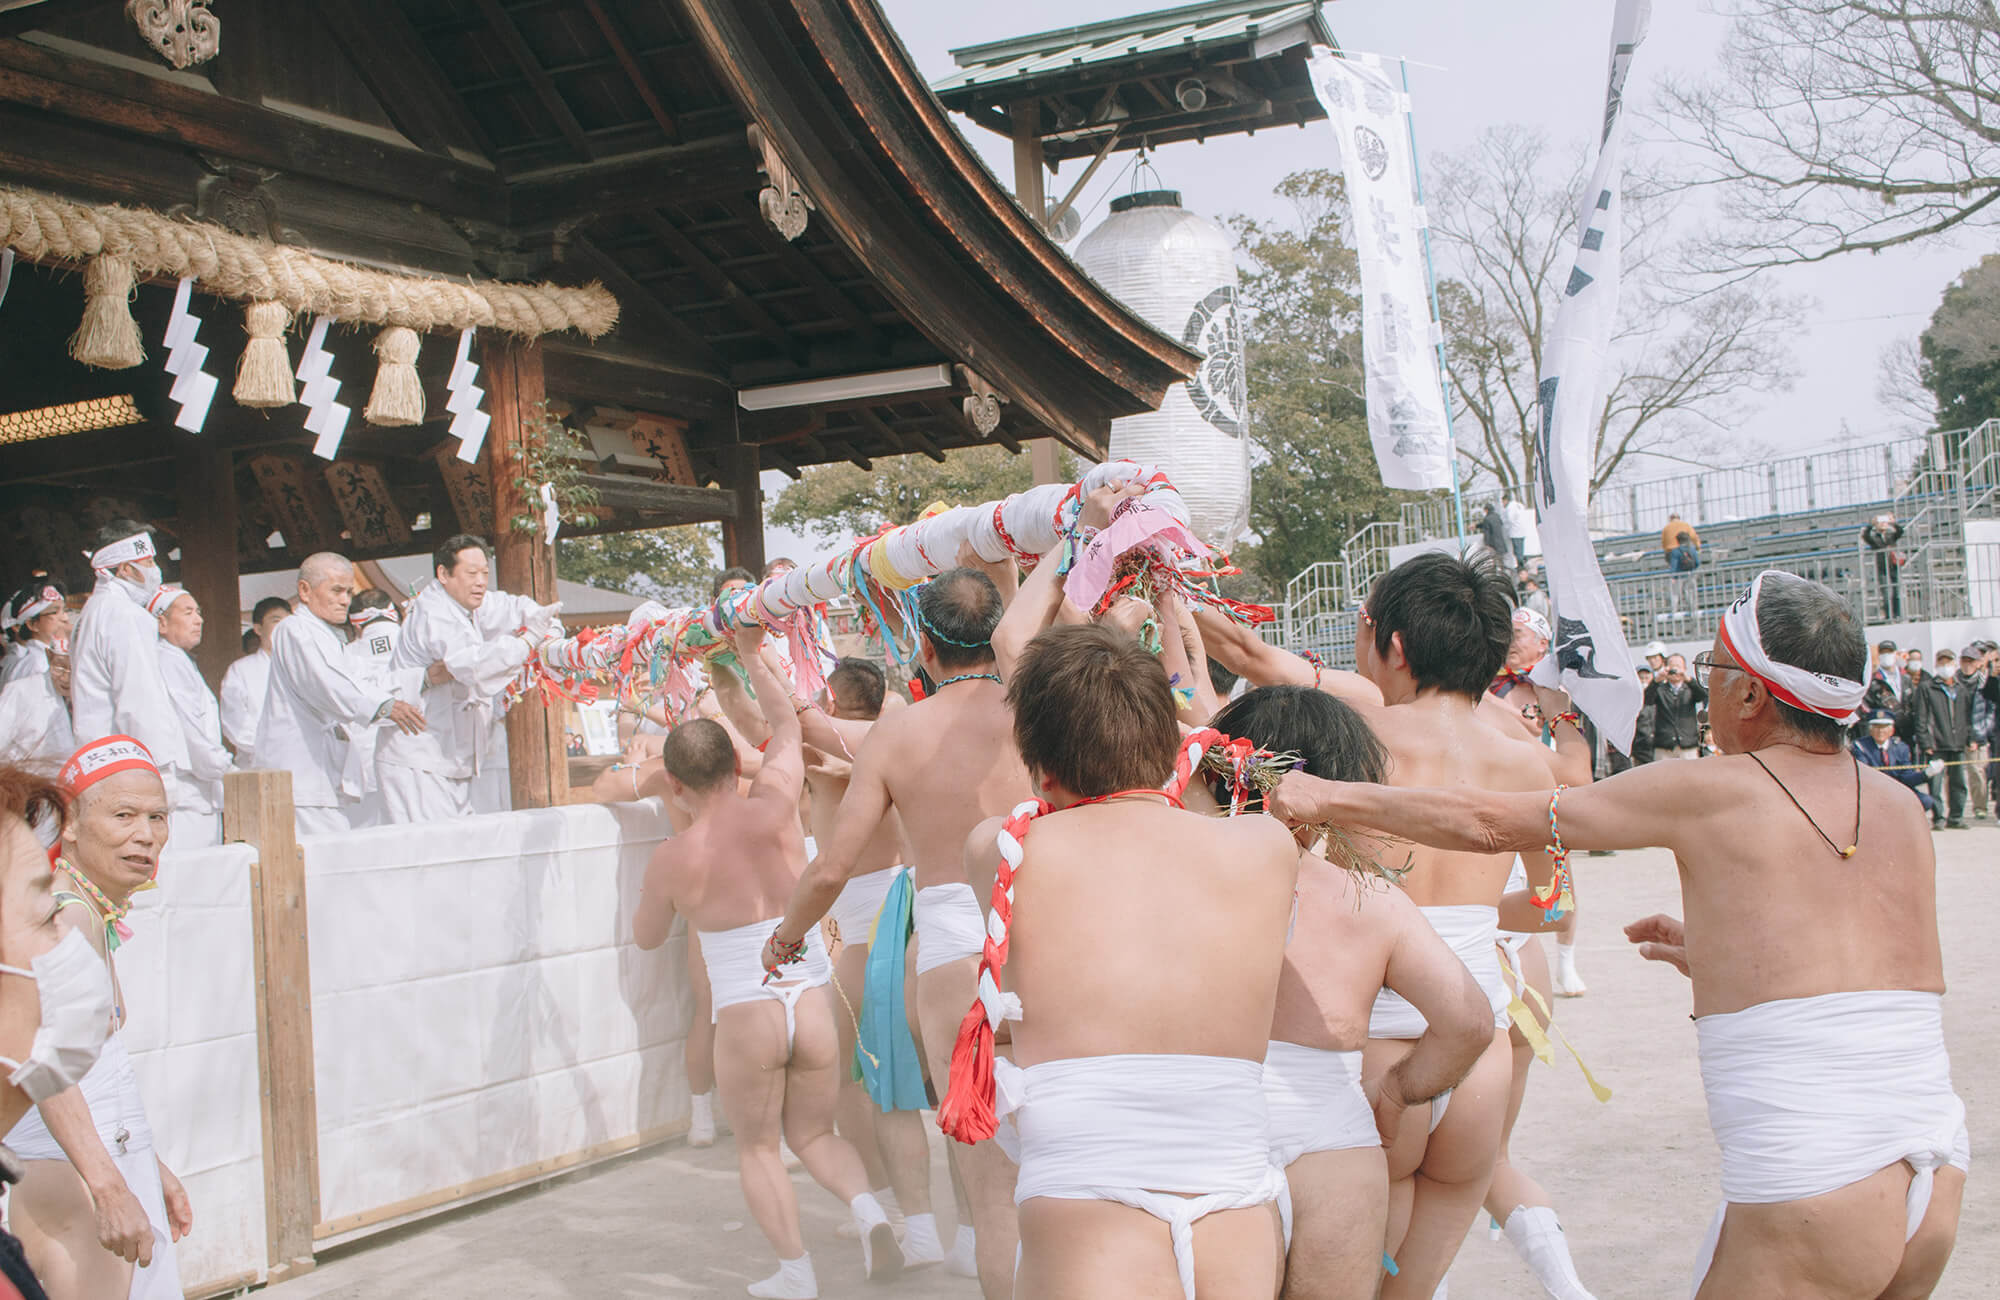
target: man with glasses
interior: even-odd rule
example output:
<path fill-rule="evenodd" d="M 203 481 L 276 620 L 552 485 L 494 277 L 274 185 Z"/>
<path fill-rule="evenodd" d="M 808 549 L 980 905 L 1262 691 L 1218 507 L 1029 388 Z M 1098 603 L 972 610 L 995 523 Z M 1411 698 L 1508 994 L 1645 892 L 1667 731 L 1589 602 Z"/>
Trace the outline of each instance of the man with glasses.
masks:
<path fill-rule="evenodd" d="M 1654 755 L 1656 759 L 1694 759 L 1702 756 L 1699 714 L 1708 702 L 1707 689 L 1702 683 L 1688 679 L 1686 658 L 1678 653 L 1666 657 L 1663 669 L 1648 689 L 1644 700 L 1654 708 Z"/>
<path fill-rule="evenodd" d="M 1864 696 L 1866 642 L 1851 609 L 1823 585 L 1768 570 L 1726 611 L 1705 667 L 1718 757 L 1694 766 L 1649 765 L 1582 789 L 1508 793 L 1467 787 L 1419 789 L 1329 782 L 1291 773 L 1268 804 L 1284 820 L 1363 827 L 1453 852 L 1533 855 L 1532 875 L 1547 881 L 1569 850 L 1666 847 L 1676 855 L 1686 917 L 1652 916 L 1625 927 L 1644 958 L 1669 963 L 1691 979 L 1702 1075 L 1721 1161 L 1724 1202 L 1697 1257 L 1696 1300 L 1801 1294 L 1849 1298 L 1931 1295 L 1954 1245 L 1970 1153 L 1963 1104 L 1953 1091 L 1942 1029 L 1943 972 L 1937 924 L 1934 846 L 1921 810 L 1897 781 L 1856 762 L 1844 734 Z"/>

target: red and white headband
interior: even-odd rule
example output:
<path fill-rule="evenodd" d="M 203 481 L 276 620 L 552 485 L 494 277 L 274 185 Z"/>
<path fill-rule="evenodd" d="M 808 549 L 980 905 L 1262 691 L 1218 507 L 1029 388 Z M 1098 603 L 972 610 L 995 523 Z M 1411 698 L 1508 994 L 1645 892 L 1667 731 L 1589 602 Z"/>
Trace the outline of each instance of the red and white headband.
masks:
<path fill-rule="evenodd" d="M 108 545 L 94 552 L 87 552 L 93 569 L 102 572 L 114 571 L 121 564 L 154 558 L 156 554 L 152 537 L 149 532 L 143 531 Z"/>
<path fill-rule="evenodd" d="M 44 586 L 37 595 L 12 616 L 13 625 L 23 624 L 63 604 L 65 599 L 54 586 Z"/>
<path fill-rule="evenodd" d="M 1552 640 L 1552 630 L 1547 620 L 1539 611 L 1525 607 L 1517 607 L 1512 616 L 1512 622 L 1527 626 L 1536 634 L 1545 640 Z"/>
<path fill-rule="evenodd" d="M 96 783 L 118 773 L 131 770 L 146 770 L 158 774 L 158 769 L 148 749 L 139 741 L 127 735 L 110 735 L 90 742 L 75 752 L 61 768 L 57 782 L 65 793 L 73 798 Z"/>
<path fill-rule="evenodd" d="M 1831 675 L 1818 673 L 1772 660 L 1763 647 L 1756 611 L 1764 582 L 1775 575 L 1783 579 L 1791 576 L 1772 569 L 1759 574 L 1747 591 L 1727 608 L 1721 622 L 1719 640 L 1742 670 L 1762 683 L 1781 703 L 1844 723 L 1852 721 L 1866 694 L 1865 683 Z"/>
<path fill-rule="evenodd" d="M 185 588 L 177 584 L 163 584 L 148 599 L 145 606 L 148 613 L 157 617 L 164 616 L 176 600 L 189 594 Z"/>
<path fill-rule="evenodd" d="M 362 628 L 373 622 L 387 619 L 393 622 L 400 622 L 399 616 L 393 606 L 387 607 L 370 607 L 351 612 L 348 618 L 348 623 L 355 628 Z"/>

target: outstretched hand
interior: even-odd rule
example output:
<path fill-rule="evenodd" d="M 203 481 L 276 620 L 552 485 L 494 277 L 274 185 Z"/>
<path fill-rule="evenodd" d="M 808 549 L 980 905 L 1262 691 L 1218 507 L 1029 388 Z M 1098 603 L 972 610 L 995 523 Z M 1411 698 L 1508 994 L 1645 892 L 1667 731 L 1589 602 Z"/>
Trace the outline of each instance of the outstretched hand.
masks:
<path fill-rule="evenodd" d="M 1656 914 L 1628 924 L 1624 929 L 1628 941 L 1636 945 L 1643 959 L 1671 964 L 1684 975 L 1690 975 L 1686 951 L 1685 929 L 1682 920 L 1663 914 Z"/>
<path fill-rule="evenodd" d="M 1109 525 L 1119 506 L 1126 500 L 1142 495 L 1145 490 L 1141 484 L 1129 481 L 1121 484 L 1100 486 L 1084 496 L 1078 522 L 1085 527 L 1101 529 Z"/>
<path fill-rule="evenodd" d="M 1300 771 L 1285 774 L 1278 786 L 1266 799 L 1266 810 L 1288 825 L 1314 825 L 1328 820 L 1329 803 L 1336 784 Z"/>
<path fill-rule="evenodd" d="M 731 632 L 731 639 L 741 657 L 747 659 L 756 657 L 765 640 L 766 632 L 762 626 L 754 623 L 746 622 L 737 625 Z"/>

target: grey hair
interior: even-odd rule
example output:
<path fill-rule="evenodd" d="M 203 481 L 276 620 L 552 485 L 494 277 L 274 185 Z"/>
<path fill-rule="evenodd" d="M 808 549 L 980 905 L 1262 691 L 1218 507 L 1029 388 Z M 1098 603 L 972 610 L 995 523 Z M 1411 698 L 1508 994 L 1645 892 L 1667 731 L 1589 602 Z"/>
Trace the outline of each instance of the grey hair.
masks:
<path fill-rule="evenodd" d="M 1755 610 L 1758 630 L 1765 652 L 1774 660 L 1810 672 L 1857 682 L 1866 681 L 1868 649 L 1863 627 L 1847 603 L 1826 586 L 1793 574 L 1774 572 L 1763 583 Z M 1809 739 L 1840 746 L 1847 740 L 1844 725 L 1832 719 L 1775 701 L 1781 718 L 1791 730 Z"/>
<path fill-rule="evenodd" d="M 300 564 L 299 579 L 309 587 L 316 587 L 334 578 L 344 569 L 351 577 L 353 565 L 345 557 L 333 552 L 319 552 L 310 555 Z"/>

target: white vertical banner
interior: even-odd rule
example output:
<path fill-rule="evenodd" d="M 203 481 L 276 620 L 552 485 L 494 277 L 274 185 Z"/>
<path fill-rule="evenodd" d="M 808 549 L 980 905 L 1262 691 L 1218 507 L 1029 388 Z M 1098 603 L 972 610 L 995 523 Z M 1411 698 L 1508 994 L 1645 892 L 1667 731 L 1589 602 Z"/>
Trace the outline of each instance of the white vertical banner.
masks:
<path fill-rule="evenodd" d="M 1317 46 L 1309 63 L 1313 85 L 1340 146 L 1363 292 L 1363 357 L 1368 428 L 1385 486 L 1419 490 L 1452 488 L 1455 466 L 1434 346 L 1423 247 L 1423 216 L 1416 202 L 1404 98 L 1376 61 L 1342 59 Z"/>
<path fill-rule="evenodd" d="M 1615 604 L 1599 568 L 1588 529 L 1589 497 L 1606 362 L 1620 302 L 1622 151 L 1625 129 L 1622 96 L 1629 64 L 1650 23 L 1651 0 L 1618 0 L 1599 154 L 1583 197 L 1576 254 L 1545 345 L 1538 395 L 1539 425 L 1531 481 L 1556 625 L 1552 650 L 1531 674 L 1538 683 L 1563 687 L 1611 745 L 1629 754 L 1641 694 Z"/>

